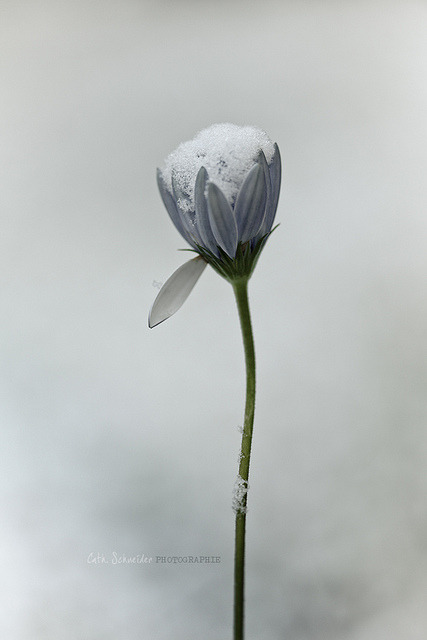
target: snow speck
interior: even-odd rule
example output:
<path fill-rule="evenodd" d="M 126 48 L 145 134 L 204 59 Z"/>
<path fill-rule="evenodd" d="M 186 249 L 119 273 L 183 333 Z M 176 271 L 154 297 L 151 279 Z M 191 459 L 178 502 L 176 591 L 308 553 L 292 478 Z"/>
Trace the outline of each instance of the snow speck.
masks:
<path fill-rule="evenodd" d="M 162 172 L 163 178 L 168 189 L 172 194 L 172 177 L 180 192 L 179 205 L 185 211 L 194 211 L 194 189 L 196 177 L 200 168 L 204 166 L 207 171 L 210 181 L 216 184 L 223 192 L 230 204 L 234 205 L 236 197 L 245 177 L 254 164 L 260 151 L 264 152 L 268 164 L 270 164 L 274 154 L 274 144 L 263 130 L 250 126 L 242 126 L 226 123 L 224 124 L 215 124 L 199 132 L 193 140 L 183 143 L 166 158 Z"/>
<path fill-rule="evenodd" d="M 245 503 L 245 497 L 248 491 L 249 487 L 248 482 L 238 475 L 234 485 L 232 505 L 233 511 L 237 514 L 246 513 L 247 509 Z"/>

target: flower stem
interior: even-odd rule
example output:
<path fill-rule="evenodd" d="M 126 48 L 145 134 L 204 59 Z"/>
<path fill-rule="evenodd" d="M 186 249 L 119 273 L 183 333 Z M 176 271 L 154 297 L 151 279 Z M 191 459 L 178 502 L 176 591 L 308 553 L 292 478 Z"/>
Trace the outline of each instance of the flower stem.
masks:
<path fill-rule="evenodd" d="M 255 405 L 255 353 L 248 297 L 248 278 L 242 278 L 232 281 L 239 315 L 244 347 L 246 368 L 246 400 L 239 469 L 239 476 L 236 483 L 233 507 L 236 514 L 235 531 L 234 595 L 234 640 L 244 640 L 244 585 L 245 551 L 246 507 L 252 436 Z"/>

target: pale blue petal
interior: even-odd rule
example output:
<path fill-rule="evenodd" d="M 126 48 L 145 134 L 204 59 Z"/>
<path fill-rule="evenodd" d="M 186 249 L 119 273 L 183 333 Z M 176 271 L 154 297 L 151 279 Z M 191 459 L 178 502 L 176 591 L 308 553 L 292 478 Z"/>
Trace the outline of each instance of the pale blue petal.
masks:
<path fill-rule="evenodd" d="M 219 187 L 213 183 L 208 183 L 208 193 L 207 197 L 209 218 L 211 228 L 218 244 L 231 258 L 235 257 L 236 250 L 237 246 L 238 236 L 237 226 L 233 211 L 225 196 Z"/>
<path fill-rule="evenodd" d="M 273 213 L 272 212 L 270 227 L 272 226 L 277 209 L 280 191 L 281 183 L 281 158 L 279 149 L 277 143 L 275 143 L 275 153 L 272 160 L 271 164 L 269 166 L 269 170 L 271 179 L 272 191 L 272 201 L 271 205 Z"/>
<path fill-rule="evenodd" d="M 268 167 L 271 181 L 271 196 L 267 204 L 265 218 L 257 236 L 258 238 L 267 233 L 271 230 L 277 209 L 278 201 L 280 192 L 281 178 L 281 159 L 279 149 L 277 144 L 275 144 L 275 152 L 273 156 L 272 161 Z"/>
<path fill-rule="evenodd" d="M 205 193 L 208 176 L 206 169 L 202 166 L 198 172 L 195 184 L 195 201 L 196 223 L 197 228 L 202 241 L 202 246 L 205 247 L 218 257 L 220 256 L 217 246 L 217 242 L 211 228 L 209 217 L 208 207 Z"/>
<path fill-rule="evenodd" d="M 183 224 L 180 213 L 178 209 L 174 198 L 167 188 L 163 179 L 160 169 L 157 169 L 157 180 L 158 186 L 162 200 L 171 219 L 174 225 L 183 238 L 194 248 L 196 248 L 195 244 L 190 235 L 189 232 Z"/>
<path fill-rule="evenodd" d="M 193 241 L 202 244 L 201 238 L 196 225 L 195 218 L 195 213 L 185 209 L 185 203 L 190 201 L 188 197 L 179 187 L 173 175 L 172 178 L 172 186 L 177 207 L 183 227 L 186 229 Z"/>
<path fill-rule="evenodd" d="M 271 178 L 270 177 L 269 167 L 267 163 L 266 158 L 262 150 L 261 150 L 258 156 L 257 161 L 263 167 L 266 186 L 266 195 L 267 193 L 266 203 L 265 216 L 266 214 L 271 202 L 272 196 Z"/>
<path fill-rule="evenodd" d="M 264 218 L 267 196 L 267 192 L 263 166 L 257 163 L 249 172 L 242 185 L 237 198 L 234 210 L 238 231 L 239 241 L 243 243 L 254 237 L 260 228 Z"/>
<path fill-rule="evenodd" d="M 178 268 L 164 284 L 158 294 L 149 313 L 148 326 L 152 328 L 167 319 L 179 310 L 191 292 L 205 268 L 207 263 L 201 256 L 197 256 Z"/>

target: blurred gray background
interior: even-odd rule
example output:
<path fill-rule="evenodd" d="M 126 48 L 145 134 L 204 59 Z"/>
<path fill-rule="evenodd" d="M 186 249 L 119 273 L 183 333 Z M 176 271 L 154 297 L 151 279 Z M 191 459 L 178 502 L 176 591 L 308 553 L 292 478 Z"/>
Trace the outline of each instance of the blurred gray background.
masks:
<path fill-rule="evenodd" d="M 188 257 L 156 191 L 155 170 L 169 152 L 213 121 L 252 124 L 264 128 L 282 149 L 284 179 L 275 232 L 259 262 L 250 289 L 258 362 L 258 395 L 249 504 L 247 564 L 247 640 L 423 640 L 427 635 L 427 526 L 426 337 L 427 307 L 426 136 L 427 6 L 425 2 L 311 2 L 23 1 L 0 2 L 1 146 L 1 357 L 0 362 L 1 636 L 13 640 L 186 640 L 231 638 L 233 537 L 232 488 L 236 474 L 244 398 L 243 352 L 231 287 L 208 268 L 179 314 L 150 332 L 146 316 L 161 283 Z M 183 566 L 154 563 L 156 555 L 220 555 L 219 564 Z M 128 566 L 111 564 L 112 553 L 153 557 L 153 564 Z M 110 563 L 88 563 L 89 554 L 103 554 Z"/>

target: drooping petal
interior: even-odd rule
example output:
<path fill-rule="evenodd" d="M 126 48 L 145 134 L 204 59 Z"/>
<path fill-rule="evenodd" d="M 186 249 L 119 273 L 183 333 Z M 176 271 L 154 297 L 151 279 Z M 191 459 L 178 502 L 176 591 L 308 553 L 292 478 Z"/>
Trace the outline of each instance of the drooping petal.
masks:
<path fill-rule="evenodd" d="M 264 218 L 267 195 L 266 184 L 264 174 L 264 169 L 258 162 L 249 172 L 242 185 L 238 195 L 234 210 L 235 215 L 238 228 L 239 240 L 243 243 L 254 237 L 260 228 Z"/>
<path fill-rule="evenodd" d="M 162 200 L 174 225 L 183 238 L 194 248 L 197 248 L 189 232 L 183 224 L 180 214 L 173 196 L 168 190 L 163 179 L 160 169 L 157 169 L 157 180 L 158 186 Z"/>
<path fill-rule="evenodd" d="M 183 304 L 191 292 L 205 268 L 207 263 L 200 255 L 180 266 L 164 284 L 158 294 L 149 313 L 148 326 L 151 328 L 159 324 L 174 314 Z"/>
<path fill-rule="evenodd" d="M 277 208 L 280 191 L 281 179 L 281 159 L 278 146 L 275 142 L 275 152 L 271 162 L 268 167 L 271 181 L 271 196 L 267 203 L 266 214 L 262 225 L 257 235 L 258 238 L 267 233 L 271 230 L 274 220 Z"/>
<path fill-rule="evenodd" d="M 219 187 L 213 183 L 208 183 L 208 189 L 207 200 L 210 225 L 218 245 L 233 259 L 236 252 L 238 237 L 237 226 L 233 211 L 225 196 Z"/>
<path fill-rule="evenodd" d="M 209 217 L 208 207 L 205 193 L 206 191 L 206 185 L 209 178 L 206 169 L 202 166 L 198 172 L 195 184 L 195 201 L 196 223 L 203 245 L 219 258 L 219 252 L 217 248 L 217 242 L 211 228 Z"/>

